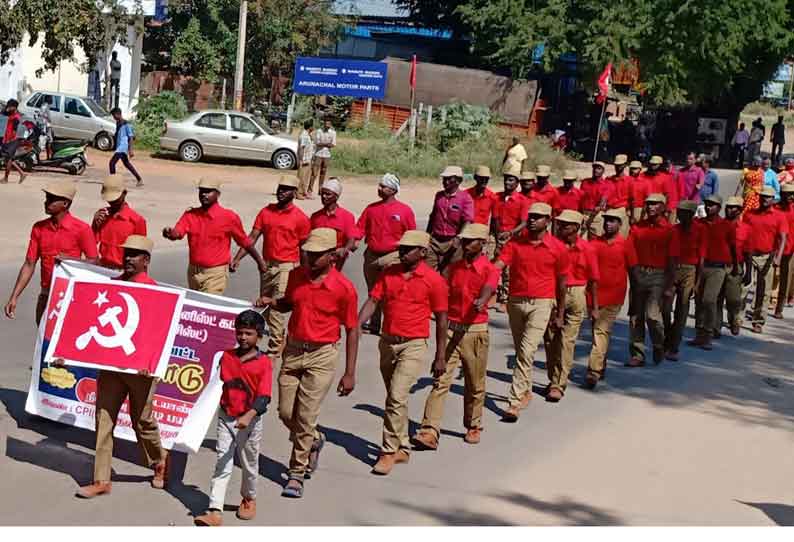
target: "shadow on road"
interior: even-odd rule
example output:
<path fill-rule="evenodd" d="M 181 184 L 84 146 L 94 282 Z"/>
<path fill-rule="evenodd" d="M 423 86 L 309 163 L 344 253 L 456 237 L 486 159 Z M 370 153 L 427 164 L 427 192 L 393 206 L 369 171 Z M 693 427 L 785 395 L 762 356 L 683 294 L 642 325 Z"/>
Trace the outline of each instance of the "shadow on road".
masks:
<path fill-rule="evenodd" d="M 764 503 L 748 502 L 736 500 L 736 502 L 755 508 L 763 512 L 767 517 L 780 526 L 794 526 L 794 506 L 776 503 Z"/>
<path fill-rule="evenodd" d="M 325 436 L 328 442 L 336 445 L 344 449 L 350 456 L 371 467 L 376 463 L 380 452 L 380 447 L 374 443 L 348 432 L 325 426 L 318 426 L 318 428 Z"/>

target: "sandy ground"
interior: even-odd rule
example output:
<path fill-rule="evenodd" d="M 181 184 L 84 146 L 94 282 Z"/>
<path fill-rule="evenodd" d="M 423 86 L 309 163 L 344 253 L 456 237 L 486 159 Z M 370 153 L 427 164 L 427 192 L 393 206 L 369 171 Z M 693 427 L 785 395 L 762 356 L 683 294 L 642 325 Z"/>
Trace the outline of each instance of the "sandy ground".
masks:
<path fill-rule="evenodd" d="M 718 340 L 712 353 L 683 347 L 681 362 L 627 370 L 627 323 L 625 314 L 617 321 L 610 350 L 608 378 L 594 394 L 581 388 L 589 346 L 589 325 L 585 324 L 578 344 L 572 382 L 561 404 L 546 403 L 538 392 L 546 383 L 543 351 L 536 358 L 534 399 L 517 424 L 499 423 L 514 356 L 506 316 L 492 313 L 484 440 L 478 447 L 462 443 L 462 382 L 456 380 L 446 405 L 440 450 L 415 454 L 386 478 L 369 475 L 380 441 L 383 386 L 377 366 L 377 339 L 362 337 L 357 386 L 352 397 L 341 399 L 329 393 L 319 421 L 328 439 L 319 470 L 306 487 L 305 499 L 295 501 L 279 497 L 289 455 L 287 434 L 273 409 L 266 415 L 260 465 L 258 525 L 794 525 L 794 463 L 791 452 L 794 411 L 790 323 L 771 321 L 764 336 L 747 333 Z M 94 433 L 31 417 L 24 412 L 34 334 L 32 311 L 36 288 L 32 285 L 21 299 L 17 319 L 0 323 L 0 487 L 0 525 L 188 525 L 206 506 L 209 481 L 215 459 L 213 429 L 199 452 L 189 457 L 186 471 L 165 491 L 152 491 L 131 443 L 116 443 L 112 496 L 83 502 L 72 497 L 76 486 L 91 481 Z M 136 161 L 149 183 L 143 190 L 130 190 L 130 201 L 149 218 L 152 231 L 173 222 L 182 210 L 196 201 L 191 182 L 200 175 L 215 174 L 230 181 L 221 201 L 239 211 L 247 225 L 269 196 L 278 173 L 259 166 L 188 165 L 143 157 Z M 50 176 L 36 175 L 25 184 L 0 187 L 5 197 L 0 223 L 0 293 L 5 297 L 17 272 L 30 223 L 42 215 L 40 189 Z M 159 280 L 183 285 L 187 253 L 183 243 L 168 244 L 158 236 L 152 274 Z M 100 204 L 99 185 L 106 156 L 92 153 L 93 167 L 81 180 L 75 213 L 86 219 Z M 374 198 L 375 179 L 346 180 L 343 203 L 356 213 Z M 248 258 L 226 292 L 232 297 L 251 298 L 258 278 Z M 430 205 L 433 186 L 406 186 L 402 198 L 413 205 L 421 222 Z M 423 404 L 432 381 L 425 372 L 413 388 L 408 410 L 414 427 L 421 419 Z M 344 267 L 361 296 L 365 295 L 359 251 Z M 233 513 L 240 476 L 236 469 L 228 492 L 226 523 L 240 526 Z M 731 194 L 736 179 L 725 173 L 722 192 Z M 314 201 L 300 204 L 309 211 L 320 205 Z"/>

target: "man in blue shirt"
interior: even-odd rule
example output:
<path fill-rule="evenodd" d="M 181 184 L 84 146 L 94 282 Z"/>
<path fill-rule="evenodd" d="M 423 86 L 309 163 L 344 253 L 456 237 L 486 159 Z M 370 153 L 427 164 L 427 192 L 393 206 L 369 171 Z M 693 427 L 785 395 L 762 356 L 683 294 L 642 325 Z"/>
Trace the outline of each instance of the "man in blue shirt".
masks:
<path fill-rule="evenodd" d="M 719 195 L 719 179 L 717 173 L 713 170 L 710 169 L 712 159 L 708 154 L 702 157 L 700 165 L 704 172 L 704 179 L 700 194 L 701 201 L 705 201 L 706 198 L 712 195 Z"/>
<path fill-rule="evenodd" d="M 133 147 L 134 133 L 131 125 L 122 117 L 122 111 L 117 107 L 111 110 L 111 114 L 115 121 L 117 126 L 115 136 L 115 147 L 114 154 L 110 161 L 109 166 L 110 174 L 115 174 L 117 161 L 121 160 L 124 165 L 136 179 L 137 183 L 136 187 L 142 187 L 144 183 L 140 175 L 131 163 L 129 159 L 134 156 Z"/>
<path fill-rule="evenodd" d="M 764 186 L 772 187 L 775 191 L 775 201 L 780 201 L 780 185 L 777 172 L 771 168 L 771 162 L 770 158 L 764 158 L 762 162 L 762 169 L 764 172 Z"/>

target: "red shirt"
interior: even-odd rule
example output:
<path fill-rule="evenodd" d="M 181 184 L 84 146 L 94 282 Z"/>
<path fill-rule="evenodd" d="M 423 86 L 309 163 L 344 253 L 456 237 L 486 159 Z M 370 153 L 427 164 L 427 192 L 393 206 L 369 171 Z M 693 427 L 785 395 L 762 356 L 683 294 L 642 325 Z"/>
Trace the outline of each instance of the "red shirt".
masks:
<path fill-rule="evenodd" d="M 486 187 L 482 195 L 477 195 L 476 186 L 466 190 L 472 199 L 474 204 L 474 217 L 473 221 L 476 223 L 488 225 L 490 224 L 490 218 L 496 202 L 496 194 Z"/>
<path fill-rule="evenodd" d="M 744 219 L 749 228 L 749 252 L 752 254 L 767 254 L 776 250 L 779 246 L 781 234 L 789 234 L 788 221 L 785 215 L 777 209 L 773 207 L 766 210 L 758 209 L 745 213 Z"/>
<path fill-rule="evenodd" d="M 369 295 L 374 299 L 382 303 L 384 319 L 383 332 L 388 335 L 409 338 L 428 338 L 430 333 L 429 321 L 432 312 L 446 312 L 448 308 L 448 288 L 445 280 L 424 262 L 420 262 L 416 269 L 408 278 L 404 277 L 405 270 L 402 264 L 392 266 L 383 271 Z"/>
<path fill-rule="evenodd" d="M 263 240 L 262 255 L 265 260 L 280 262 L 298 262 L 300 255 L 300 244 L 308 238 L 311 228 L 309 220 L 305 213 L 295 205 L 291 204 L 281 210 L 274 202 L 260 210 L 254 222 L 253 228 L 263 233 Z"/>
<path fill-rule="evenodd" d="M 562 244 L 567 248 L 570 261 L 570 272 L 565 286 L 585 286 L 590 281 L 598 281 L 600 277 L 597 259 L 594 249 L 589 242 L 577 236 L 577 240 L 572 247 L 564 243 Z"/>
<path fill-rule="evenodd" d="M 537 189 L 536 186 L 530 191 L 529 199 L 531 200 L 531 203 L 545 203 L 552 207 L 553 211 L 556 211 L 560 206 L 560 198 L 557 189 L 548 183 L 541 189 Z"/>
<path fill-rule="evenodd" d="M 458 190 L 453 195 L 449 195 L 443 190 L 436 193 L 430 220 L 430 230 L 433 235 L 441 237 L 447 237 L 456 236 L 460 231 L 464 224 L 472 222 L 474 217 L 474 204 L 472 198 L 466 191 Z"/>
<path fill-rule="evenodd" d="M 51 217 L 37 222 L 32 226 L 26 257 L 26 261 L 33 263 L 41 259 L 41 288 L 45 291 L 50 287 L 56 256 L 79 258 L 83 255 L 89 259 L 97 258 L 97 248 L 93 233 L 90 226 L 67 212 L 58 224 Z"/>
<path fill-rule="evenodd" d="M 729 221 L 734 230 L 737 254 L 737 263 L 744 263 L 744 253 L 749 250 L 749 236 L 750 232 L 747 223 L 741 218 Z"/>
<path fill-rule="evenodd" d="M 789 233 L 787 237 L 787 242 L 783 252 L 784 255 L 790 255 L 794 254 L 794 234 L 791 233 L 794 232 L 794 206 L 790 206 L 788 209 L 784 209 L 781 205 L 777 208 L 786 217 L 788 225 Z"/>
<path fill-rule="evenodd" d="M 559 200 L 559 207 L 558 211 L 567 210 L 572 210 L 579 211 L 581 208 L 581 202 L 583 195 L 582 191 L 573 185 L 570 189 L 566 189 L 564 186 L 557 189 Z"/>
<path fill-rule="evenodd" d="M 400 239 L 405 231 L 417 229 L 413 210 L 407 205 L 395 199 L 388 202 L 381 201 L 372 203 L 366 207 L 358 219 L 357 226 L 364 236 L 368 247 L 371 251 L 381 254 L 396 250 Z"/>
<path fill-rule="evenodd" d="M 488 259 L 485 255 L 481 255 L 470 264 L 465 258 L 450 265 L 448 279 L 450 296 L 448 317 L 450 321 L 466 324 L 484 323 L 488 321 L 488 308 L 486 303 L 479 312 L 473 309 L 473 302 L 479 298 L 480 292 L 484 286 L 489 286 L 495 290 L 499 282 L 500 272 Z"/>
<path fill-rule="evenodd" d="M 629 193 L 632 200 L 632 204 L 634 208 L 640 208 L 644 206 L 646 197 L 651 193 L 650 189 L 651 187 L 649 178 L 641 174 L 637 177 L 632 177 L 629 183 Z"/>
<path fill-rule="evenodd" d="M 110 267 L 121 268 L 123 264 L 123 250 L 121 246 L 130 235 L 138 235 L 147 236 L 146 220 L 131 208 L 128 204 L 124 203 L 119 211 L 114 214 L 109 214 L 104 223 L 98 228 L 94 228 L 94 234 L 99 247 L 98 253 L 102 264 Z"/>
<path fill-rule="evenodd" d="M 706 253 L 706 239 L 707 227 L 698 220 L 693 221 L 689 231 L 684 231 L 682 224 L 677 224 L 672 227 L 672 235 L 670 243 L 670 256 L 678 258 L 678 264 L 694 265 L 698 265 L 701 259 L 705 257 Z"/>
<path fill-rule="evenodd" d="M 496 193 L 496 200 L 493 211 L 493 215 L 499 222 L 499 232 L 503 232 L 513 230 L 523 221 L 527 218 L 528 210 L 530 206 L 530 201 L 525 198 L 519 191 L 515 191 L 508 196 L 503 192 Z"/>
<path fill-rule="evenodd" d="M 318 283 L 313 282 L 310 275 L 302 265 L 290 272 L 285 298 L 292 306 L 292 311 L 288 325 L 288 336 L 296 340 L 320 344 L 335 344 L 340 338 L 340 325 L 348 330 L 357 326 L 357 294 L 354 286 L 345 276 L 334 268 Z"/>
<path fill-rule="evenodd" d="M 612 176 L 608 178 L 606 182 L 612 186 L 608 196 L 607 203 L 608 208 L 613 209 L 622 208 L 626 208 L 628 204 L 630 184 L 632 178 L 626 175 Z"/>
<path fill-rule="evenodd" d="M 362 235 L 356 226 L 354 216 L 350 211 L 338 206 L 331 214 L 324 208 L 319 210 L 312 214 L 310 218 L 310 228 L 313 229 L 324 227 L 333 229 L 337 231 L 337 249 L 345 246 L 350 239 L 361 239 Z"/>
<path fill-rule="evenodd" d="M 605 179 L 596 180 L 590 178 L 582 180 L 580 187 L 583 194 L 581 202 L 581 210 L 586 211 L 591 211 L 595 209 L 603 198 L 608 198 L 612 189 Z"/>
<path fill-rule="evenodd" d="M 628 241 L 634 244 L 634 249 L 637 255 L 637 263 L 641 266 L 663 269 L 667 267 L 670 254 L 673 228 L 666 219 L 660 218 L 656 224 L 645 219 L 632 226 Z"/>
<path fill-rule="evenodd" d="M 220 362 L 220 377 L 223 384 L 223 389 L 220 404 L 226 414 L 232 417 L 238 417 L 244 414 L 252 408 L 257 398 L 262 397 L 271 397 L 272 379 L 272 362 L 265 354 L 260 352 L 257 357 L 244 362 L 235 354 L 235 348 L 223 353 Z"/>
<path fill-rule="evenodd" d="M 652 174 L 649 172 L 645 172 L 640 174 L 639 178 L 645 180 L 649 194 L 656 193 L 664 194 L 665 190 L 665 177 L 663 173 L 659 172 Z"/>
<path fill-rule="evenodd" d="M 600 306 L 607 306 L 622 305 L 625 300 L 628 284 L 628 275 L 630 268 L 637 264 L 637 257 L 634 245 L 618 234 L 614 238 L 607 240 L 603 238 L 596 238 L 589 242 L 596 253 L 600 275 L 598 283 L 598 300 Z"/>
<path fill-rule="evenodd" d="M 661 183 L 662 192 L 666 197 L 668 210 L 673 210 L 677 208 L 678 203 L 680 200 L 678 181 L 677 175 L 665 172 L 660 174 L 657 176 L 662 178 Z"/>
<path fill-rule="evenodd" d="M 538 244 L 531 243 L 529 236 L 520 236 L 507 243 L 499 258 L 510 270 L 509 295 L 514 296 L 547 299 L 555 298 L 558 277 L 570 275 L 570 259 L 566 247 L 550 234 L 545 233 Z"/>
<path fill-rule="evenodd" d="M 178 236 L 188 235 L 189 259 L 191 264 L 201 267 L 213 267 L 227 265 L 231 259 L 230 251 L 232 237 L 240 247 L 245 248 L 251 246 L 251 241 L 243 229 L 241 219 L 235 212 L 225 208 L 216 203 L 206 210 L 201 207 L 193 208 L 185 212 L 173 228 Z"/>
<path fill-rule="evenodd" d="M 18 111 L 8 116 L 5 130 L 2 141 L 3 144 L 13 141 L 17 138 L 16 134 L 18 125 L 21 120 L 21 116 Z"/>
<path fill-rule="evenodd" d="M 709 262 L 713 262 L 727 264 L 732 264 L 732 258 L 730 248 L 732 246 L 736 247 L 736 234 L 735 227 L 730 221 L 718 216 L 713 219 L 705 218 L 696 222 L 702 225 L 704 233 L 704 259 Z"/>

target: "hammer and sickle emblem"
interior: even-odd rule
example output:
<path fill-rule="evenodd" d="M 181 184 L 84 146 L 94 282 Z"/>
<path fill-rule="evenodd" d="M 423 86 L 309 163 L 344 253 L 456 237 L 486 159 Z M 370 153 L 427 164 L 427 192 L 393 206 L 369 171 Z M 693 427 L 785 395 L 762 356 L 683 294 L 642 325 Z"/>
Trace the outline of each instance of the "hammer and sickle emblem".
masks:
<path fill-rule="evenodd" d="M 139 324 L 140 316 L 139 307 L 132 296 L 124 292 L 118 294 L 124 299 L 127 310 L 127 320 L 123 327 L 119 320 L 119 316 L 122 311 L 122 307 L 117 305 L 107 308 L 98 318 L 99 325 L 104 326 L 110 325 L 113 330 L 114 335 L 105 335 L 99 332 L 98 326 L 91 326 L 88 331 L 79 336 L 76 340 L 75 345 L 79 350 L 84 350 L 89 344 L 93 340 L 102 347 L 109 348 L 121 347 L 128 356 L 135 352 L 136 348 L 131 339 Z"/>

